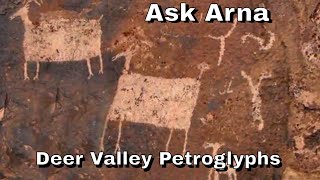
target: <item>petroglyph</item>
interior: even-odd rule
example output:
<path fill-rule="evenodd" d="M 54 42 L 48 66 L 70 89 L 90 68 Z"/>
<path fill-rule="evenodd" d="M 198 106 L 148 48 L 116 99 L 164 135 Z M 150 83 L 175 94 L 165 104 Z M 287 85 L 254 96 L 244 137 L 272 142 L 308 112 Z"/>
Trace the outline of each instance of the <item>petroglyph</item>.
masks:
<path fill-rule="evenodd" d="M 225 145 L 224 143 L 220 144 L 221 143 L 205 143 L 203 146 L 205 149 L 212 148 L 212 156 L 215 157 L 213 156 L 217 155 L 218 150 L 223 146 Z M 212 168 L 209 170 L 208 179 L 209 180 L 211 180 L 212 173 L 214 172 L 214 180 L 220 179 L 219 178 L 219 173 Z"/>
<path fill-rule="evenodd" d="M 200 118 L 200 120 L 202 123 L 202 124 L 206 125 L 210 122 L 213 122 L 214 118 L 214 116 L 210 113 L 208 113 L 205 118 Z"/>
<path fill-rule="evenodd" d="M 220 66 L 222 62 L 224 54 L 225 54 L 226 48 L 226 39 L 229 38 L 235 29 L 237 25 L 237 20 L 236 17 L 231 28 L 225 35 L 217 36 L 208 35 L 207 37 L 215 40 L 219 40 L 220 42 L 220 49 L 218 63 L 217 65 Z"/>
<path fill-rule="evenodd" d="M 270 36 L 269 42 L 267 44 L 265 40 L 250 33 L 248 33 L 245 35 L 241 37 L 242 43 L 246 43 L 247 39 L 250 38 L 257 41 L 260 47 L 259 49 L 262 50 L 268 50 L 272 48 L 275 41 L 276 40 L 275 35 L 273 32 L 269 31 L 268 32 L 268 33 Z"/>
<path fill-rule="evenodd" d="M 233 78 L 232 76 L 232 80 L 228 81 L 230 82 L 228 83 L 224 86 L 225 90 L 221 91 L 219 91 L 219 94 L 222 95 L 229 94 L 233 93 L 233 90 L 231 90 L 232 82 L 233 82 Z"/>
<path fill-rule="evenodd" d="M 208 174 L 208 180 L 211 180 L 212 174 L 214 172 L 214 180 L 219 180 L 221 174 L 224 174 L 228 176 L 228 180 L 237 180 L 237 175 L 236 170 L 228 166 L 228 167 L 227 171 L 223 172 L 214 171 L 214 169 L 212 167 L 210 170 Z M 223 143 L 205 143 L 203 146 L 205 149 L 212 148 L 212 155 L 213 157 L 217 155 L 218 150 L 223 146 L 226 145 Z"/>
<path fill-rule="evenodd" d="M 100 22 L 103 16 L 98 19 L 90 19 L 80 18 L 77 16 L 69 19 L 62 17 L 63 12 L 59 11 L 41 15 L 39 23 L 35 25 L 31 22 L 28 16 L 31 1 L 27 1 L 25 5 L 16 12 L 10 17 L 11 20 L 19 16 L 23 22 L 25 30 L 23 44 L 24 55 L 25 59 L 24 68 L 24 79 L 29 80 L 28 71 L 28 62 L 36 62 L 36 73 L 33 80 L 39 79 L 40 62 L 56 62 L 79 61 L 86 60 L 89 74 L 88 79 L 93 76 L 93 71 L 92 73 L 90 58 L 99 57 L 100 63 L 100 68 L 99 73 L 103 74 L 103 62 L 101 52 L 101 38 L 102 32 Z M 40 1 L 33 1 L 40 5 L 41 5 Z"/>
<path fill-rule="evenodd" d="M 170 133 L 166 145 L 166 150 L 168 150 L 172 136 L 174 130 L 185 130 L 185 139 L 183 149 L 183 155 L 186 150 L 189 130 L 193 113 L 197 100 L 200 88 L 200 79 L 205 71 L 209 69 L 209 65 L 205 63 L 202 63 L 196 67 L 200 70 L 200 74 L 197 79 L 187 78 L 167 79 L 159 77 L 144 76 L 139 74 L 124 74 L 120 77 L 116 95 L 106 118 L 102 135 L 100 142 L 100 150 L 104 151 L 104 138 L 108 120 L 109 121 L 119 121 L 119 129 L 115 152 L 120 150 L 120 142 L 122 131 L 122 125 L 123 121 L 127 121 L 136 123 L 149 124 L 162 128 L 170 128 Z"/>
<path fill-rule="evenodd" d="M 112 61 L 114 61 L 121 57 L 125 57 L 126 60 L 125 61 L 124 69 L 123 73 L 126 74 L 127 74 L 130 68 L 130 64 L 133 57 L 136 53 L 138 49 L 137 50 L 137 46 L 133 45 L 130 46 L 130 47 L 123 52 L 122 52 L 118 54 L 112 58 Z"/>
<path fill-rule="evenodd" d="M 153 46 L 153 43 L 145 38 L 147 37 L 145 34 L 142 28 L 138 27 L 131 32 L 127 32 L 123 35 L 113 44 L 112 49 L 116 51 L 120 48 L 123 47 L 130 47 L 125 49 L 120 49 L 121 52 L 114 56 L 112 59 L 114 61 L 120 58 L 120 57 L 124 57 L 126 59 L 125 62 L 123 73 L 127 74 L 130 69 L 130 64 L 133 57 L 137 54 L 143 54 L 142 58 L 149 58 L 147 57 L 153 58 L 153 54 L 149 52 L 150 48 L 154 47 Z"/>
<path fill-rule="evenodd" d="M 258 130 L 262 130 L 264 127 L 264 121 L 261 112 L 262 100 L 260 94 L 260 88 L 262 80 L 267 79 L 272 77 L 273 76 L 269 73 L 265 73 L 261 75 L 257 84 L 255 86 L 252 79 L 246 72 L 242 71 L 241 70 L 241 75 L 247 80 L 252 94 L 252 112 L 253 120 L 259 122 L 258 129 Z"/>
<path fill-rule="evenodd" d="M 3 107 L 4 108 L 0 108 L 0 123 L 4 117 L 5 112 L 5 108 Z"/>
<path fill-rule="evenodd" d="M 201 79 L 204 73 L 205 72 L 209 70 L 210 68 L 210 67 L 207 63 L 203 62 L 201 63 L 196 67 L 200 70 L 200 75 L 199 73 L 198 79 Z"/>
<path fill-rule="evenodd" d="M 227 171 L 223 172 L 219 172 L 219 174 L 223 174 L 227 175 L 228 179 L 229 180 L 237 180 L 237 172 L 233 167 L 232 169 L 229 165 Z M 216 179 L 219 180 L 219 178 Z"/>
<path fill-rule="evenodd" d="M 120 150 L 120 146 L 121 130 L 123 121 L 138 123 L 149 124 L 162 128 L 170 128 L 170 133 L 166 146 L 168 148 L 172 136 L 173 130 L 185 130 L 185 140 L 183 150 L 185 153 L 188 137 L 188 133 L 191 123 L 191 119 L 198 95 L 200 86 L 200 81 L 191 78 L 173 79 L 167 79 L 159 77 L 151 77 L 133 73 L 129 75 L 127 74 L 122 75 L 119 80 L 117 92 L 114 98 L 114 100 L 107 116 L 106 121 L 119 121 L 119 132 L 115 151 Z M 104 131 L 103 133 L 100 148 L 103 152 L 104 148 Z"/>
<path fill-rule="evenodd" d="M 4 105 L 1 109 L 0 107 L 0 123 L 2 121 L 5 115 L 8 104 L 8 100 L 9 102 L 8 98 L 8 94 L 6 94 Z"/>

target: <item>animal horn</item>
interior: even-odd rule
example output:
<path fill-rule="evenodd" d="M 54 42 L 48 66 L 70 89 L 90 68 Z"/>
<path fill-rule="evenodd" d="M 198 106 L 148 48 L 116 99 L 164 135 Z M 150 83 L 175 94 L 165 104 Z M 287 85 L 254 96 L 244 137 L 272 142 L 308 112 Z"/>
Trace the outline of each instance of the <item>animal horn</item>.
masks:
<path fill-rule="evenodd" d="M 43 0 L 25 0 L 24 3 L 24 5 L 28 5 L 32 2 L 34 2 L 39 6 L 41 6 L 43 4 Z"/>

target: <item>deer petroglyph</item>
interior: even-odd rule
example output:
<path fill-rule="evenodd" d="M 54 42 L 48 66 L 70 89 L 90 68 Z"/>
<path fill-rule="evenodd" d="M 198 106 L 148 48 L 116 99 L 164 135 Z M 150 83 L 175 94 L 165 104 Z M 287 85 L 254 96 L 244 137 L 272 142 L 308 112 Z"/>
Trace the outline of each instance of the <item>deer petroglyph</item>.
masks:
<path fill-rule="evenodd" d="M 227 175 L 228 179 L 229 180 L 237 180 L 237 175 L 236 170 L 228 166 L 228 168 L 226 172 L 221 172 L 215 171 L 213 170 L 215 169 L 211 168 L 208 174 L 208 180 L 211 180 L 212 174 L 214 171 L 214 180 L 219 180 L 220 178 L 220 174 L 224 174 Z M 213 157 L 217 155 L 218 151 L 221 147 L 225 145 L 224 143 L 205 143 L 203 146 L 205 149 L 212 148 L 212 155 Z"/>
<path fill-rule="evenodd" d="M 267 44 L 265 40 L 261 38 L 251 34 L 252 33 L 247 33 L 247 34 L 241 37 L 242 43 L 246 43 L 247 39 L 250 38 L 251 38 L 257 41 L 260 46 L 259 50 L 267 50 L 271 49 L 275 41 L 276 40 L 275 35 L 273 32 L 269 31 L 268 32 L 268 33 L 270 36 L 269 42 Z"/>
<path fill-rule="evenodd" d="M 120 142 L 122 131 L 122 123 L 126 121 L 135 123 L 150 124 L 160 128 L 167 128 L 171 130 L 166 144 L 166 150 L 168 150 L 172 136 L 174 130 L 181 130 L 185 131 L 185 139 L 183 149 L 183 155 L 186 151 L 189 128 L 190 128 L 192 115 L 197 101 L 201 83 L 200 83 L 199 79 L 193 78 L 187 78 L 167 79 L 160 77 L 156 77 L 146 76 L 134 73 L 130 74 L 124 74 L 120 77 L 116 94 L 106 119 L 103 132 L 100 143 L 100 150 L 104 151 L 104 138 L 108 120 L 109 121 L 118 121 L 119 123 L 118 137 L 115 152 L 120 150 Z M 201 74 L 208 69 L 208 65 L 202 64 L 200 67 Z"/>
<path fill-rule="evenodd" d="M 220 49 L 218 63 L 217 65 L 220 66 L 222 62 L 224 54 L 225 54 L 226 48 L 226 39 L 229 38 L 235 29 L 237 25 L 237 19 L 235 19 L 233 24 L 230 30 L 224 35 L 219 36 L 215 36 L 209 35 L 205 37 L 207 37 L 215 40 L 219 40 L 220 42 Z"/>
<path fill-rule="evenodd" d="M 264 121 L 261 112 L 262 100 L 260 94 L 260 88 L 262 80 L 267 79 L 272 77 L 271 73 L 265 73 L 260 76 L 259 79 L 258 83 L 254 85 L 252 78 L 244 71 L 241 71 L 241 75 L 247 80 L 252 94 L 252 112 L 253 120 L 259 122 L 258 129 L 258 130 L 262 130 L 264 127 Z"/>
<path fill-rule="evenodd" d="M 46 14 L 41 14 L 39 24 L 35 25 L 32 23 L 28 16 L 31 1 L 27 1 L 22 8 L 21 8 L 10 17 L 11 20 L 19 16 L 23 22 L 25 30 L 23 44 L 24 55 L 25 59 L 24 68 L 24 79 L 29 80 L 28 71 L 28 62 L 36 62 L 36 73 L 33 80 L 39 79 L 40 62 L 55 62 L 78 61 L 86 60 L 89 74 L 88 79 L 93 75 L 91 67 L 90 58 L 99 57 L 100 61 L 100 68 L 99 73 L 103 74 L 103 63 L 101 51 L 101 38 L 102 32 L 100 22 L 103 16 L 98 19 L 90 19 L 76 17 L 76 18 L 69 19 L 62 17 L 59 13 L 59 11 Z M 36 4 L 41 5 L 41 1 L 34 1 Z"/>

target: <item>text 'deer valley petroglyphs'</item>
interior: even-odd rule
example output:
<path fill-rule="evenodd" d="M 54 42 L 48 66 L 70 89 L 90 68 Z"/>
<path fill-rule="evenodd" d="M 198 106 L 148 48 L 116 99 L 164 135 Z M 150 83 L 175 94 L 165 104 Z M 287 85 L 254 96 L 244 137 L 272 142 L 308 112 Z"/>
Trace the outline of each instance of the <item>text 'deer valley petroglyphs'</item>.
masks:
<path fill-rule="evenodd" d="M 133 73 L 131 74 L 125 74 L 120 77 L 116 94 L 106 119 L 106 121 L 119 121 L 119 134 L 115 151 L 120 150 L 121 129 L 123 121 L 137 123 L 150 124 L 160 128 L 166 128 L 170 129 L 170 133 L 166 147 L 168 148 L 172 136 L 173 130 L 185 130 L 185 140 L 183 150 L 185 153 L 187 142 L 189 129 L 191 124 L 191 120 L 197 100 L 200 87 L 200 81 L 191 78 L 173 79 L 167 79 L 159 77 L 151 77 Z M 101 144 L 100 149 L 104 150 L 104 133 L 101 139 Z"/>
<path fill-rule="evenodd" d="M 264 122 L 261 111 L 262 105 L 262 100 L 260 94 L 260 89 L 262 81 L 262 80 L 271 78 L 272 77 L 271 73 L 265 73 L 260 76 L 257 84 L 254 84 L 254 83 L 252 79 L 245 71 L 241 71 L 241 75 L 247 80 L 252 94 L 252 101 L 251 99 L 252 105 L 252 116 L 254 121 L 259 123 L 258 128 L 258 130 L 262 130 L 264 127 Z"/>
<path fill-rule="evenodd" d="M 41 14 L 39 23 L 35 25 L 32 23 L 28 16 L 31 1 L 27 1 L 24 6 L 12 15 L 10 19 L 20 17 L 23 23 L 25 30 L 23 44 L 23 48 L 25 60 L 24 67 L 24 78 L 25 80 L 29 79 L 28 72 L 28 62 L 36 62 L 36 73 L 33 80 L 37 80 L 39 77 L 40 62 L 55 62 L 78 61 L 86 60 L 89 76 L 89 80 L 93 73 L 91 67 L 90 59 L 96 57 L 100 58 L 100 68 L 99 73 L 103 74 L 103 63 L 101 51 L 101 38 L 102 32 L 100 22 L 103 16 L 98 19 L 89 19 L 76 17 L 76 18 L 69 19 L 62 17 L 60 11 Z M 41 5 L 39 1 L 36 1 L 38 5 Z"/>
<path fill-rule="evenodd" d="M 227 171 L 223 172 L 225 171 L 219 172 L 217 171 L 213 168 L 210 169 L 208 175 L 208 180 L 212 180 L 212 174 L 214 173 L 214 178 L 213 180 L 218 180 L 220 179 L 220 175 L 223 174 L 227 175 L 228 179 L 229 180 L 237 180 L 237 173 L 235 169 L 228 167 Z M 217 155 L 220 148 L 226 144 L 222 143 L 205 143 L 203 146 L 205 149 L 212 148 L 212 155 L 213 157 Z"/>

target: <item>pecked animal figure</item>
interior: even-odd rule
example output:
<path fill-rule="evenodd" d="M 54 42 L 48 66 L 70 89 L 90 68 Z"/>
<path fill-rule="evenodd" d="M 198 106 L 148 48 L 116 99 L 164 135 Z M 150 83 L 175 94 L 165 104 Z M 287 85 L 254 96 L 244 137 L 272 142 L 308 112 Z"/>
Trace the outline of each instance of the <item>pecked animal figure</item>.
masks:
<path fill-rule="evenodd" d="M 47 14 L 41 14 L 40 20 L 39 24 L 35 25 L 31 22 L 28 16 L 31 1 L 27 1 L 22 8 L 21 8 L 10 17 L 11 21 L 17 17 L 20 17 L 24 25 L 25 30 L 23 44 L 23 48 L 25 60 L 24 67 L 24 79 L 29 80 L 28 71 L 28 62 L 36 62 L 36 72 L 33 79 L 35 80 L 39 79 L 40 62 L 56 62 L 79 61 L 85 60 L 87 64 L 89 79 L 94 75 L 92 71 L 90 59 L 95 57 L 99 57 L 100 63 L 100 68 L 99 73 L 103 75 L 103 62 L 101 52 L 101 37 L 102 33 L 100 21 L 103 17 L 102 15 L 99 19 L 88 19 L 76 17 L 77 18 L 66 18 L 61 15 L 66 13 L 61 11 L 51 12 Z M 37 1 L 33 1 L 40 5 L 42 4 Z"/>

